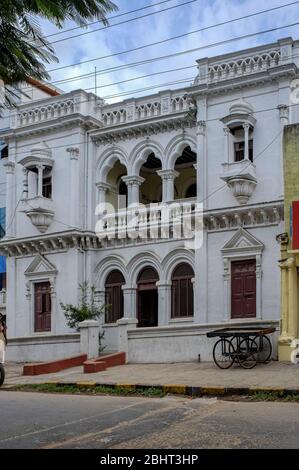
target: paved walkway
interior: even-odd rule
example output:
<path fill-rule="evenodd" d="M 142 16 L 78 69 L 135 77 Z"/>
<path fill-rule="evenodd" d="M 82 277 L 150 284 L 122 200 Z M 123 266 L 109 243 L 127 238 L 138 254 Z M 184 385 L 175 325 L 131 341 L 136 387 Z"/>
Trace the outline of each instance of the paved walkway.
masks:
<path fill-rule="evenodd" d="M 232 387 L 236 388 L 253 387 L 299 389 L 299 366 L 291 363 L 272 362 L 268 364 L 260 364 L 250 370 L 245 370 L 236 365 L 227 370 L 221 370 L 212 363 L 194 363 L 152 364 L 129 364 L 108 369 L 102 372 L 91 374 L 83 374 L 81 366 L 56 373 L 29 377 L 22 376 L 22 365 L 10 363 L 6 364 L 6 376 L 5 385 L 26 384 L 53 382 L 73 383 L 86 382 L 108 384 L 173 385 L 182 385 L 194 387 Z"/>

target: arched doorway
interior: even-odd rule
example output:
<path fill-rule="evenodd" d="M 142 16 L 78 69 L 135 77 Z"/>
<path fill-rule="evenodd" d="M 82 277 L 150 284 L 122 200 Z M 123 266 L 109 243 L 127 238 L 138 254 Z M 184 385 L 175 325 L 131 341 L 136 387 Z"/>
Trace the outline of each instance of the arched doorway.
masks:
<path fill-rule="evenodd" d="M 177 266 L 174 270 L 172 274 L 172 308 L 171 314 L 172 318 L 190 317 L 194 315 L 194 303 L 193 284 L 192 280 L 194 277 L 194 273 L 193 269 L 190 265 L 186 263 L 182 263 Z"/>
<path fill-rule="evenodd" d="M 154 327 L 158 326 L 158 290 L 156 284 L 159 279 L 158 274 L 154 268 L 150 267 L 145 267 L 140 273 L 137 280 L 137 301 L 138 323 L 138 327 Z"/>
<path fill-rule="evenodd" d="M 122 287 L 125 283 L 125 280 L 121 272 L 117 270 L 111 271 L 106 280 L 105 287 L 105 303 L 106 307 L 105 312 L 105 323 L 114 323 L 118 320 L 123 317 L 124 313 L 124 299 Z"/>

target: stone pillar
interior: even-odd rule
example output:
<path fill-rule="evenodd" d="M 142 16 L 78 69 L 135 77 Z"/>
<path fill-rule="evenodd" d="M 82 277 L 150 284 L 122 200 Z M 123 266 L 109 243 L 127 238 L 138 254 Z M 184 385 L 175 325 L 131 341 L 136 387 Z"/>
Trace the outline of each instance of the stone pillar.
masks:
<path fill-rule="evenodd" d="M 123 284 L 122 288 L 124 297 L 124 318 L 129 319 L 136 319 L 137 315 L 137 287 L 131 287 Z"/>
<path fill-rule="evenodd" d="M 245 147 L 244 152 L 244 158 L 245 160 L 249 160 L 249 130 L 250 126 L 249 123 L 245 123 L 243 124 L 244 132 Z"/>
<path fill-rule="evenodd" d="M 111 189 L 111 186 L 107 183 L 101 182 L 97 182 L 96 185 L 98 191 L 97 200 L 97 205 L 106 203 L 106 197 L 107 191 Z"/>
<path fill-rule="evenodd" d="M 280 264 L 281 270 L 281 289 L 282 293 L 281 304 L 281 324 L 279 342 L 278 346 L 279 358 L 280 361 L 290 361 L 293 349 L 292 346 L 292 341 L 298 338 L 298 277 L 295 258 L 291 257 Z"/>
<path fill-rule="evenodd" d="M 132 175 L 130 176 L 126 176 L 122 177 L 122 180 L 127 184 L 128 190 L 128 206 L 131 207 L 129 206 L 139 205 L 139 189 L 142 184 L 145 180 L 145 179 L 138 175 Z"/>
<path fill-rule="evenodd" d="M 94 298 L 95 302 L 97 305 L 97 307 L 101 307 L 103 308 L 103 312 L 98 321 L 100 326 L 104 324 L 105 322 L 105 311 L 104 307 L 106 302 L 105 297 L 105 290 L 100 290 L 96 289 L 95 292 Z"/>
<path fill-rule="evenodd" d="M 174 180 L 179 176 L 179 172 L 176 171 L 172 169 L 169 169 L 165 170 L 158 170 L 157 173 L 161 178 L 162 180 L 162 202 L 166 202 L 173 201 L 174 199 Z"/>
<path fill-rule="evenodd" d="M 117 321 L 118 329 L 118 351 L 121 352 L 125 352 L 126 354 L 126 361 L 127 363 L 129 359 L 128 355 L 129 351 L 128 344 L 128 330 L 130 330 L 136 328 L 138 321 L 134 319 L 123 318 Z"/>
<path fill-rule="evenodd" d="M 207 204 L 206 197 L 207 186 L 206 185 L 207 180 L 206 175 L 207 170 L 206 163 L 206 147 L 205 143 L 206 121 L 198 121 L 197 124 L 196 135 L 197 133 L 197 163 L 199 163 L 200 170 L 197 174 L 197 202 L 203 204 L 203 208 L 205 208 Z"/>
<path fill-rule="evenodd" d="M 43 174 L 44 166 L 42 165 L 38 165 L 38 194 L 36 194 L 40 197 L 42 196 L 43 180 Z"/>
<path fill-rule="evenodd" d="M 284 128 L 289 122 L 289 106 L 285 105 L 279 105 L 277 108 L 279 112 L 280 123 L 281 133 L 281 145 L 280 166 L 280 171 L 281 175 L 280 180 L 280 184 L 281 188 L 280 193 L 281 198 L 284 198 L 284 151 L 283 146 Z"/>
<path fill-rule="evenodd" d="M 93 358 L 97 358 L 99 354 L 99 325 L 98 321 L 92 320 L 87 320 L 82 322 L 78 324 L 80 331 L 80 350 L 81 354 L 87 354 L 88 358 L 89 359 Z"/>
<path fill-rule="evenodd" d="M 9 161 L 4 164 L 6 171 L 6 232 L 5 237 L 14 237 L 14 227 L 13 220 L 15 207 L 14 209 L 14 179 L 15 163 Z"/>
<path fill-rule="evenodd" d="M 23 167 L 23 173 L 24 177 L 23 182 L 23 198 L 26 199 L 28 198 L 28 174 L 29 170 L 27 168 Z"/>
<path fill-rule="evenodd" d="M 79 209 L 78 204 L 79 206 L 78 197 L 78 183 L 79 185 L 78 176 L 78 168 L 79 148 L 75 147 L 71 147 L 66 149 L 69 154 L 70 158 L 70 207 L 69 205 L 70 213 L 70 225 L 77 227 L 78 225 L 78 213 Z"/>
<path fill-rule="evenodd" d="M 224 127 L 223 132 L 224 130 L 225 140 L 225 161 L 226 163 L 230 163 L 230 130 L 228 127 Z"/>
<path fill-rule="evenodd" d="M 159 281 L 157 282 L 158 292 L 158 326 L 163 326 L 168 325 L 168 323 L 171 317 L 171 283 L 167 283 Z"/>

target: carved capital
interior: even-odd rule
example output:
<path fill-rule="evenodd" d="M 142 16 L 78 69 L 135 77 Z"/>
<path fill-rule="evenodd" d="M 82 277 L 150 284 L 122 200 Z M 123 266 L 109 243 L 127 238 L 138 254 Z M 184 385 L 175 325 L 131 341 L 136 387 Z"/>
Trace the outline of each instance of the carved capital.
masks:
<path fill-rule="evenodd" d="M 205 135 L 206 127 L 206 121 L 197 121 L 197 125 L 196 130 L 197 135 Z"/>
<path fill-rule="evenodd" d="M 77 147 L 69 147 L 65 150 L 69 153 L 71 161 L 72 160 L 78 160 L 79 155 L 80 151 L 79 153 L 79 148 Z"/>

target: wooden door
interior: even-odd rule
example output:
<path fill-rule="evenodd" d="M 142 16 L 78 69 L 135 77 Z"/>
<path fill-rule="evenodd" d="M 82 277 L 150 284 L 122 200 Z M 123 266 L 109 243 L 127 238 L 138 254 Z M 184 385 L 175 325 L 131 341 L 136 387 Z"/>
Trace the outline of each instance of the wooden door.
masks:
<path fill-rule="evenodd" d="M 35 284 L 35 332 L 51 331 L 51 288 L 49 282 L 44 282 Z"/>
<path fill-rule="evenodd" d="M 231 318 L 249 318 L 256 317 L 256 260 L 245 260 L 243 261 L 235 261 L 231 263 Z"/>

